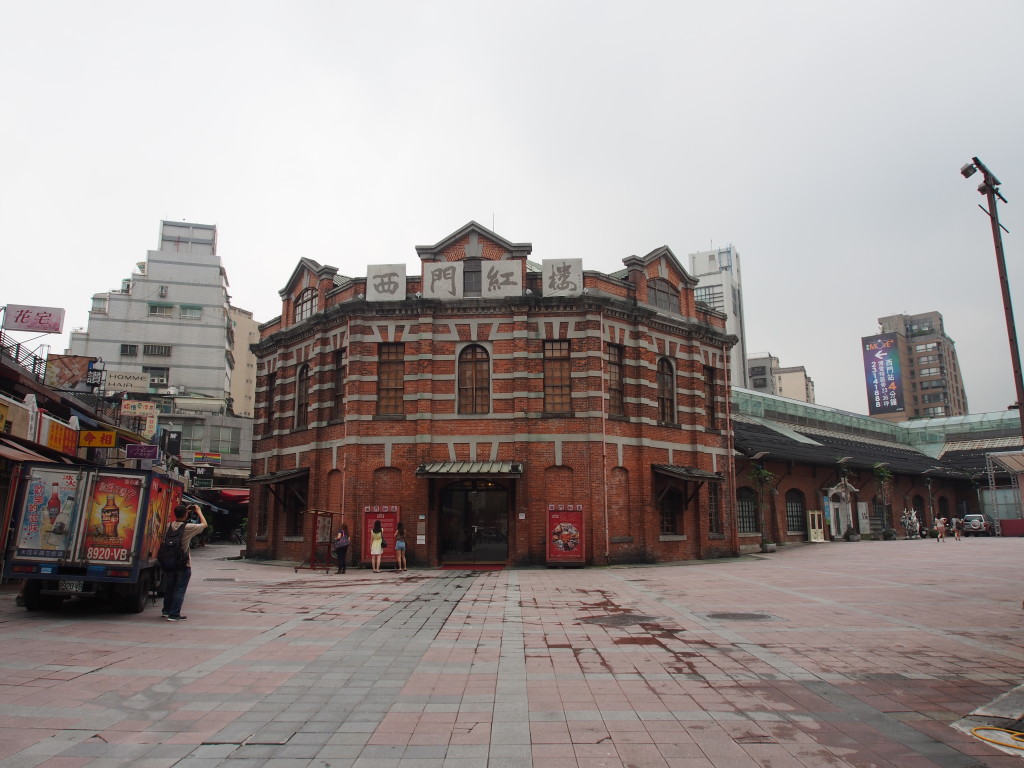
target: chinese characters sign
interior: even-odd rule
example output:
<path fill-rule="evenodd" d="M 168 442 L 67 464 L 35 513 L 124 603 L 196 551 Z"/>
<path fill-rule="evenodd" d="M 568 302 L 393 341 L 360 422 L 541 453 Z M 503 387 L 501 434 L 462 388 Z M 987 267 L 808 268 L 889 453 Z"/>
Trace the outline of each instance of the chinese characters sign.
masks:
<path fill-rule="evenodd" d="M 568 259 L 542 260 L 543 294 L 547 296 L 563 296 L 570 297 L 582 295 L 583 279 L 582 259 L 574 258 Z"/>
<path fill-rule="evenodd" d="M 429 299 L 449 300 L 463 298 L 463 282 L 464 266 L 462 262 L 441 262 L 424 264 L 423 271 L 423 297 Z"/>
<path fill-rule="evenodd" d="M 60 308 L 43 307 L 8 304 L 4 313 L 3 328 L 8 330 L 29 331 L 48 333 L 61 333 L 64 319 L 64 310 Z"/>
<path fill-rule="evenodd" d="M 112 431 L 98 430 L 82 430 L 78 432 L 79 438 L 79 446 L 90 448 L 112 448 L 116 446 L 116 433 Z"/>
<path fill-rule="evenodd" d="M 365 297 L 367 301 L 398 301 L 406 299 L 406 268 L 404 264 L 397 265 L 368 265 L 367 270 L 366 292 Z"/>
<path fill-rule="evenodd" d="M 862 348 L 868 400 L 869 415 L 901 412 L 905 410 L 903 396 L 897 334 L 885 334 L 862 338 Z"/>

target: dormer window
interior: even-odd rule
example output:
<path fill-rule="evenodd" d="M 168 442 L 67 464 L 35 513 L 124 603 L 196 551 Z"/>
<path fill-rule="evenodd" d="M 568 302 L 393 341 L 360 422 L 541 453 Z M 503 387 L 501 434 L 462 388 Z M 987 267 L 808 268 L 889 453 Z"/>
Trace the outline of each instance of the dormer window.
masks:
<path fill-rule="evenodd" d="M 301 322 L 313 315 L 316 306 L 317 294 L 316 288 L 309 288 L 302 291 L 295 300 L 295 322 Z"/>

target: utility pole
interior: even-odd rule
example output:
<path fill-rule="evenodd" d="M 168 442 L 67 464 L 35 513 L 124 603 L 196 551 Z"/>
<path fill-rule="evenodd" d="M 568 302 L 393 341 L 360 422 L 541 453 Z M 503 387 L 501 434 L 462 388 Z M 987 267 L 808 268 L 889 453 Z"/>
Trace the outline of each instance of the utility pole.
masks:
<path fill-rule="evenodd" d="M 1002 227 L 998 220 L 997 201 L 1007 202 L 998 189 L 1000 182 L 982 162 L 978 157 L 973 157 L 972 162 L 964 165 L 961 169 L 961 174 L 967 179 L 979 170 L 983 173 L 983 181 L 978 188 L 979 193 L 986 196 L 989 210 L 981 209 L 989 216 L 992 232 L 1010 348 L 1012 366 L 1016 391 L 1016 405 L 1021 424 L 1022 439 L 1024 435 L 1024 379 L 1022 373 L 1021 362 L 1005 260 L 1001 234 Z"/>

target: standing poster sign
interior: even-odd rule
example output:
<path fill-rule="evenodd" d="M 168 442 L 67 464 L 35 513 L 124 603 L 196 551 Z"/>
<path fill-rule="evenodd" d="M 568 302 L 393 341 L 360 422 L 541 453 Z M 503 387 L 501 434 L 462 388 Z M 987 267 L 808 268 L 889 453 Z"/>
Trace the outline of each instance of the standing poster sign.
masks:
<path fill-rule="evenodd" d="M 387 543 L 381 559 L 382 563 L 387 562 L 395 562 L 395 533 L 399 518 L 399 505 L 365 505 L 363 509 L 361 555 L 363 561 L 370 561 L 370 546 L 371 532 L 375 522 L 380 519 L 384 538 Z"/>
<path fill-rule="evenodd" d="M 584 509 L 582 504 L 563 504 L 549 504 L 547 508 L 547 534 L 546 555 L 547 565 L 566 565 L 583 566 L 585 562 L 585 538 Z"/>
<path fill-rule="evenodd" d="M 84 558 L 95 563 L 130 564 L 145 483 L 145 474 L 122 474 L 100 473 L 96 477 L 88 502 L 84 541 Z"/>

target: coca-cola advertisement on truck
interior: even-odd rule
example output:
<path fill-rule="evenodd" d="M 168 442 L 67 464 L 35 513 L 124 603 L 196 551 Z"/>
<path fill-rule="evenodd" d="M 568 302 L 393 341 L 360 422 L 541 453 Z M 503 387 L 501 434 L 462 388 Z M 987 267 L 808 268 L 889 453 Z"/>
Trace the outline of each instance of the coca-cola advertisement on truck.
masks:
<path fill-rule="evenodd" d="M 32 471 L 27 481 L 20 511 L 20 521 L 16 543 L 17 556 L 56 560 L 67 557 L 72 546 L 79 510 L 78 495 L 82 485 L 82 473 L 76 470 L 39 468 L 35 467 Z"/>
<path fill-rule="evenodd" d="M 145 485 L 145 476 L 137 474 L 118 474 L 98 473 L 90 495 L 88 515 L 85 528 L 85 539 L 82 553 L 87 561 L 99 563 L 105 562 L 126 564 L 131 562 L 141 501 Z"/>

